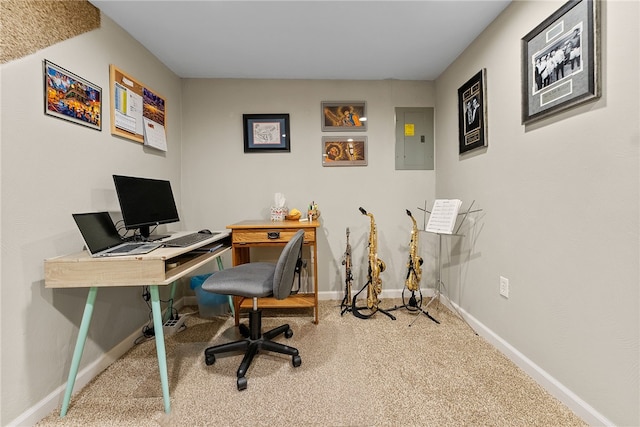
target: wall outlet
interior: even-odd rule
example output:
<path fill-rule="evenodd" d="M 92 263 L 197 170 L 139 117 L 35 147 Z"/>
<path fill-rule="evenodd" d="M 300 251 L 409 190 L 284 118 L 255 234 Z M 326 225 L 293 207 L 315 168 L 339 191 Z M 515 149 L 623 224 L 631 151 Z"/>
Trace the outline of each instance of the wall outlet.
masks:
<path fill-rule="evenodd" d="M 500 276 L 500 286 L 499 291 L 501 296 L 508 298 L 509 296 L 509 281 L 506 277 Z"/>

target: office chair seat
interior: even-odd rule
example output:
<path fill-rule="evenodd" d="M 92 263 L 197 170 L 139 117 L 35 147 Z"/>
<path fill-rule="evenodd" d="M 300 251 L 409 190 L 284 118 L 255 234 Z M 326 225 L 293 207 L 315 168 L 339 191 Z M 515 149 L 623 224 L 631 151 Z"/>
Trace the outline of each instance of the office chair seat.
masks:
<path fill-rule="evenodd" d="M 272 296 L 278 299 L 283 299 L 290 295 L 295 275 L 299 273 L 301 261 L 301 252 L 304 239 L 304 230 L 299 230 L 287 244 L 282 251 L 277 263 L 257 262 L 244 264 L 217 272 L 209 277 L 202 285 L 202 289 L 209 292 L 253 298 L 253 306 L 249 314 L 249 328 L 242 323 L 239 327 L 244 339 L 210 347 L 205 350 L 205 364 L 212 365 L 215 361 L 215 354 L 236 351 L 245 351 L 244 357 L 237 371 L 237 390 L 244 390 L 247 386 L 246 373 L 256 354 L 261 350 L 266 350 L 292 356 L 292 365 L 298 368 L 301 364 L 301 358 L 297 349 L 272 340 L 283 333 L 286 339 L 293 337 L 293 332 L 288 324 L 282 325 L 271 330 L 263 333 L 261 329 L 261 312 L 258 308 L 258 298 Z"/>

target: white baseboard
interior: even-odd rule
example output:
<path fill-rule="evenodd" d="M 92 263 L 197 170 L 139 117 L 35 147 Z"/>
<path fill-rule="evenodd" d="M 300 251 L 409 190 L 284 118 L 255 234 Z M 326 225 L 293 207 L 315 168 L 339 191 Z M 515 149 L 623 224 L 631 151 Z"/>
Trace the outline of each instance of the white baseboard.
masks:
<path fill-rule="evenodd" d="M 99 358 L 78 372 L 74 386 L 74 394 L 83 388 L 93 379 L 129 350 L 134 344 L 135 339 L 141 335 L 139 330 L 129 336 L 124 340 Z M 66 382 L 8 424 L 8 426 L 32 426 L 61 406 L 67 384 Z"/>
<path fill-rule="evenodd" d="M 548 392 L 559 400 L 591 426 L 615 426 L 613 423 L 553 377 L 484 325 L 468 313 L 452 302 L 445 298 L 441 302 L 454 308 L 475 331 L 531 377 Z M 319 300 L 343 299 L 345 291 L 340 292 L 319 292 Z M 402 289 L 398 290 L 383 290 L 380 298 L 398 298 L 402 296 Z M 428 298 L 435 294 L 433 288 L 422 289 L 423 296 Z"/>
<path fill-rule="evenodd" d="M 468 324 L 481 336 L 530 376 L 548 392 L 559 400 L 591 426 L 613 426 L 613 423 L 580 398 L 574 393 L 479 321 L 458 306 L 452 303 L 454 307 Z M 135 339 L 139 337 L 140 332 L 135 332 L 128 337 L 101 357 L 80 371 L 77 375 L 74 390 L 79 391 L 104 370 L 133 347 Z M 34 425 L 52 412 L 61 404 L 66 387 L 66 382 L 7 425 L 11 427 L 16 426 Z M 318 296 L 319 300 L 341 300 L 344 296 L 343 291 L 319 292 Z M 175 302 L 174 307 L 178 309 L 185 305 L 197 305 L 196 296 L 187 296 Z M 402 289 L 398 290 L 383 290 L 381 298 L 398 298 L 402 296 Z M 433 289 L 427 289 L 422 291 L 425 298 L 434 295 Z"/>
<path fill-rule="evenodd" d="M 74 385 L 74 394 L 81 390 L 93 379 L 126 353 L 130 349 L 134 346 L 135 340 L 140 337 L 140 331 L 141 327 L 110 350 L 84 368 L 78 371 Z M 65 382 L 48 395 L 8 424 L 9 427 L 26 426 L 32 426 L 47 416 L 62 405 L 67 383 Z M 183 306 L 183 300 L 179 300 L 173 305 L 177 310 Z"/>
<path fill-rule="evenodd" d="M 544 370 L 468 313 L 456 305 L 452 303 L 466 322 L 480 335 L 537 382 L 541 386 L 548 392 L 564 404 L 587 423 L 591 426 L 615 426 L 613 423 Z"/>

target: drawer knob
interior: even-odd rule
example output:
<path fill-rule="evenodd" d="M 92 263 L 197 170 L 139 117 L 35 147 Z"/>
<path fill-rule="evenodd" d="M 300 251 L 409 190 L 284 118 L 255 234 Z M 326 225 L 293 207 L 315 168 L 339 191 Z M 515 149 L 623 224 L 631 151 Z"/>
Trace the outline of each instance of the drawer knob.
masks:
<path fill-rule="evenodd" d="M 279 239 L 280 237 L 280 232 L 268 232 L 267 235 L 268 239 Z"/>

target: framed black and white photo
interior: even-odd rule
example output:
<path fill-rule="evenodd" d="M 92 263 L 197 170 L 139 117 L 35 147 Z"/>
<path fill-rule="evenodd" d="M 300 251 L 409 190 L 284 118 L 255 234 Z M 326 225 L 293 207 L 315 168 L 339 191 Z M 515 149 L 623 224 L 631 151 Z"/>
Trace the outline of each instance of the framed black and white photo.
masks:
<path fill-rule="evenodd" d="M 600 97 L 599 19 L 598 0 L 571 0 L 522 38 L 522 123 L 527 124 Z"/>
<path fill-rule="evenodd" d="M 462 154 L 471 150 L 487 146 L 487 133 L 486 84 L 486 70 L 482 69 L 462 86 L 458 90 L 459 137 L 459 153 Z"/>
<path fill-rule="evenodd" d="M 289 114 L 243 114 L 244 143 L 244 152 L 290 152 L 289 118 Z"/>

